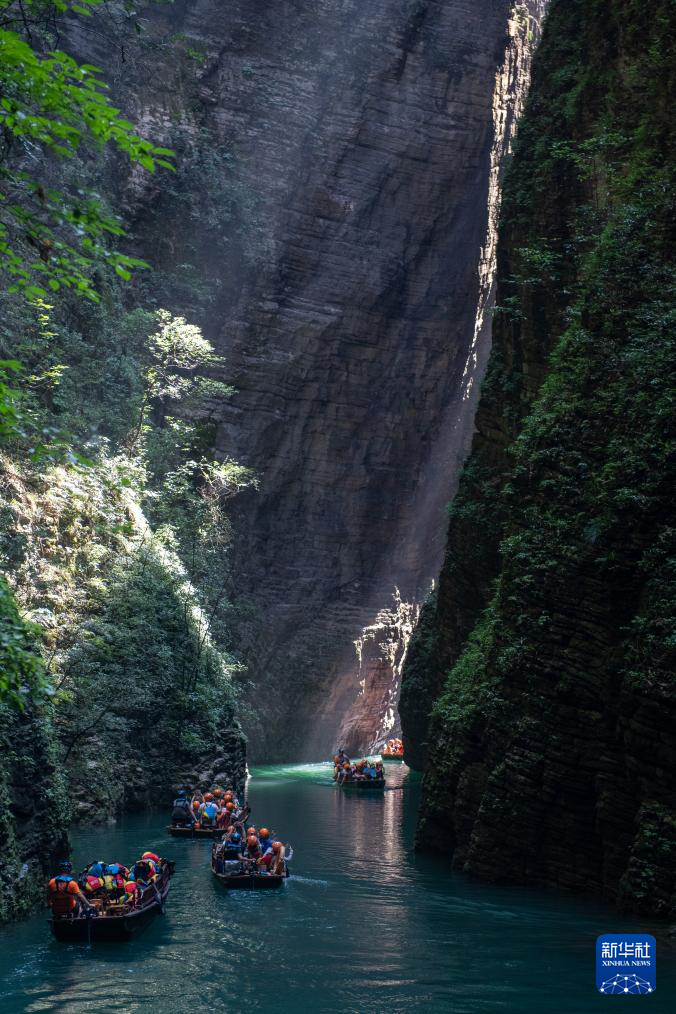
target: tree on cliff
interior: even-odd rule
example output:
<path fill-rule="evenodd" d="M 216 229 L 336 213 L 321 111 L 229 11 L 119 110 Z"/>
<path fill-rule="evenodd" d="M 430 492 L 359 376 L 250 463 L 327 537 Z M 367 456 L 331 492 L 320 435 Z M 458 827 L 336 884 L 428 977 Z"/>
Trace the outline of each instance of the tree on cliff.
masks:
<path fill-rule="evenodd" d="M 57 188 L 50 183 L 54 164 L 109 145 L 146 171 L 154 172 L 158 166 L 172 168 L 172 152 L 142 138 L 111 102 L 97 67 L 81 64 L 55 46 L 65 19 L 90 16 L 94 8 L 106 8 L 105 0 L 0 0 L 0 273 L 9 292 L 20 292 L 32 303 L 65 288 L 97 301 L 93 272 L 96 265 L 106 265 L 125 281 L 143 262 L 110 248 L 109 242 L 125 235 L 120 220 L 93 190 L 82 187 L 81 181 Z M 33 648 L 29 631 L 20 618 L 9 586 L 2 582 L 0 588 L 0 698 L 17 704 L 40 682 L 41 664 Z M 15 378 L 20 374 L 20 363 L 13 359 L 0 361 L 0 438 L 16 435 L 21 426 L 20 397 Z M 124 2 L 118 9 L 132 15 L 132 6 Z"/>
<path fill-rule="evenodd" d="M 109 144 L 145 170 L 153 173 L 158 166 L 172 168 L 172 152 L 142 138 L 111 102 L 97 67 L 81 64 L 61 50 L 50 48 L 58 30 L 58 15 L 91 15 L 91 8 L 102 6 L 104 0 L 81 0 L 80 4 L 58 0 L 0 0 L 0 270 L 10 278 L 10 289 L 22 289 L 29 298 L 41 298 L 64 287 L 96 299 L 91 270 L 100 262 L 111 266 L 125 281 L 142 262 L 108 247 L 107 240 L 125 235 L 120 219 L 106 208 L 98 194 L 77 185 L 59 190 L 50 185 L 50 169 L 55 160 L 71 159 L 78 154 Z"/>

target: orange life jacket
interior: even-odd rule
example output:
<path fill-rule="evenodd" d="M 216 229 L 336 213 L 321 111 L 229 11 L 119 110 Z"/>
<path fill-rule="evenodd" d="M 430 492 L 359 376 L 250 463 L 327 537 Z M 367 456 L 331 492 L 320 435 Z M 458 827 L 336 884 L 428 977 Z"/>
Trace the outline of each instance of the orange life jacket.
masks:
<path fill-rule="evenodd" d="M 73 911 L 77 905 L 77 896 L 79 889 L 77 882 L 71 878 L 63 875 L 51 879 L 49 882 L 49 890 L 50 894 L 49 901 L 53 915 L 66 915 Z"/>

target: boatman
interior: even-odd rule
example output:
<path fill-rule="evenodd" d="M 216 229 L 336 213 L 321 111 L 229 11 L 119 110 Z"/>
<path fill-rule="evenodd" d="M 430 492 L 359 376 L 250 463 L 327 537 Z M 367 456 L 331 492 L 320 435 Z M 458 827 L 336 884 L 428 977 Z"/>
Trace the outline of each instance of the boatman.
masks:
<path fill-rule="evenodd" d="M 48 901 L 54 916 L 64 916 L 72 914 L 77 910 L 94 911 L 96 907 L 89 903 L 77 882 L 72 876 L 72 863 L 67 860 L 58 863 L 58 874 L 49 881 L 48 889 L 49 893 Z"/>
<path fill-rule="evenodd" d="M 172 824 L 177 825 L 191 825 L 196 822 L 190 802 L 187 797 L 185 790 L 181 790 L 173 803 L 172 818 Z"/>

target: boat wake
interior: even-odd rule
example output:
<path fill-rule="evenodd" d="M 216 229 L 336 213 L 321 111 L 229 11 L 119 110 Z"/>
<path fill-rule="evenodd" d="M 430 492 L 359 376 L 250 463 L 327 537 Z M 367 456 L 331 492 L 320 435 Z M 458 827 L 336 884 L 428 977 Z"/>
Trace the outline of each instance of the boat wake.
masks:
<path fill-rule="evenodd" d="M 296 883 L 306 884 L 311 886 L 330 887 L 329 881 L 310 877 L 301 876 L 294 874 L 293 877 L 293 882 Z"/>

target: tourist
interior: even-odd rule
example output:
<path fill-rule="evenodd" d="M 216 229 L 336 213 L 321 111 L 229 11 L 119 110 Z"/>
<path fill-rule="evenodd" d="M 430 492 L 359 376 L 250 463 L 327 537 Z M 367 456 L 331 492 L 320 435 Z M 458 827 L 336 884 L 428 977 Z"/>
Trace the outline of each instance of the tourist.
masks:
<path fill-rule="evenodd" d="M 86 877 L 90 876 L 96 878 L 102 878 L 105 873 L 107 865 L 103 860 L 97 860 L 87 865 L 80 876 L 81 883 Z"/>
<path fill-rule="evenodd" d="M 272 843 L 272 854 L 274 858 L 269 867 L 270 873 L 280 876 L 286 875 L 287 869 L 286 862 L 292 858 L 293 853 L 290 849 L 288 855 L 282 842 L 277 840 Z"/>
<path fill-rule="evenodd" d="M 154 852 L 147 851 L 142 854 L 141 859 L 146 862 L 150 863 L 155 878 L 161 871 L 161 858 Z"/>
<path fill-rule="evenodd" d="M 135 881 L 129 880 L 124 883 L 124 893 L 121 900 L 127 904 L 132 906 L 136 904 L 138 897 L 139 886 Z"/>
<path fill-rule="evenodd" d="M 242 852 L 237 857 L 243 865 L 245 870 L 251 870 L 262 856 L 262 854 L 256 834 L 249 834 L 246 841 L 246 845 Z"/>
<path fill-rule="evenodd" d="M 242 840 L 242 836 L 241 834 L 234 825 L 230 825 L 226 830 L 226 832 L 223 836 L 222 841 L 223 844 L 230 847 L 237 847 L 239 850 Z"/>
<path fill-rule="evenodd" d="M 257 868 L 259 873 L 263 875 L 268 875 L 275 858 L 275 853 L 271 847 L 257 860 Z"/>
<path fill-rule="evenodd" d="M 218 807 L 214 800 L 213 793 L 207 792 L 204 796 L 204 801 L 199 811 L 201 824 L 205 827 L 211 827 L 215 825 L 218 811 Z"/>
<path fill-rule="evenodd" d="M 273 840 L 270 835 L 270 831 L 264 827 L 260 829 L 258 837 L 260 847 L 263 854 L 264 854 L 272 848 Z"/>
<path fill-rule="evenodd" d="M 156 869 L 154 864 L 145 859 L 141 859 L 133 864 L 129 874 L 129 880 L 137 883 L 141 889 L 149 885 L 156 878 Z"/>

